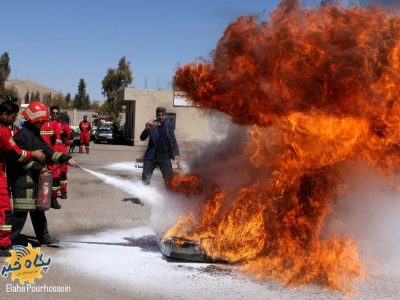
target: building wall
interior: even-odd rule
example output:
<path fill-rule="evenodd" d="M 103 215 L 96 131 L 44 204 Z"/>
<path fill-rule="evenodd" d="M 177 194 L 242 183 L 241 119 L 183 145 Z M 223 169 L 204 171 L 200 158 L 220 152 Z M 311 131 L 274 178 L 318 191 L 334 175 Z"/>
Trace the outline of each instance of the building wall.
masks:
<path fill-rule="evenodd" d="M 126 125 L 131 128 L 125 128 L 126 133 L 132 132 L 125 137 L 133 140 L 135 145 L 147 145 L 148 141 L 141 142 L 139 137 L 145 126 L 146 122 L 155 120 L 155 110 L 157 106 L 165 106 L 168 112 L 176 114 L 176 123 L 175 134 L 180 145 L 185 145 L 189 146 L 207 142 L 220 138 L 220 134 L 214 128 L 212 119 L 218 118 L 221 116 L 205 112 L 195 107 L 179 106 L 173 106 L 173 91 L 167 90 L 153 90 L 126 88 L 123 92 L 119 94 L 119 100 L 124 102 L 127 107 Z"/>
<path fill-rule="evenodd" d="M 134 136 L 135 128 L 135 115 L 136 101 L 130 101 L 126 106 L 126 114 L 125 118 L 126 120 L 124 130 L 125 137 L 129 137 L 129 139 L 133 140 L 132 137 Z"/>

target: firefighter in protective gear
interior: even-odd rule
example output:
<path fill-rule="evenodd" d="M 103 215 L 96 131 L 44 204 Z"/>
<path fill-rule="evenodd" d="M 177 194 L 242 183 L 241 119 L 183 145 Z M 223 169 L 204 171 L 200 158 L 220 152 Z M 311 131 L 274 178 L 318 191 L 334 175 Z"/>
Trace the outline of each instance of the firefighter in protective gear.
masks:
<path fill-rule="evenodd" d="M 82 120 L 79 125 L 80 131 L 80 143 L 79 152 L 82 153 L 83 153 L 83 147 L 85 144 L 85 149 L 87 154 L 89 154 L 90 133 L 91 127 L 91 123 L 87 121 L 87 116 L 84 116 L 83 118 L 83 122 Z"/>
<path fill-rule="evenodd" d="M 60 135 L 60 129 L 57 125 L 57 121 L 54 120 L 53 114 L 51 114 L 51 120 L 43 124 L 41 128 L 40 133 L 43 138 L 46 142 L 53 150 L 57 151 L 56 147 L 55 147 L 57 139 Z M 59 165 L 52 163 L 48 163 L 47 167 L 53 177 L 52 191 L 51 200 L 51 207 L 55 209 L 60 209 L 61 207 L 57 200 L 58 193 L 60 189 L 60 179 L 61 173 Z M 50 112 L 52 113 L 52 106 Z M 57 112 L 59 111 L 57 106 Z"/>
<path fill-rule="evenodd" d="M 72 141 L 72 134 L 71 130 L 69 126 L 66 122 L 61 122 L 60 115 L 59 106 L 52 106 L 50 109 L 50 115 L 52 119 L 51 123 L 54 130 L 55 142 L 52 146 L 53 150 L 67 155 L 67 147 Z M 60 191 L 61 195 L 61 199 L 67 199 L 67 195 L 66 191 L 67 185 L 67 176 L 68 164 L 62 164 L 61 166 L 57 166 L 57 173 L 58 177 L 57 180 L 53 180 L 53 194 L 56 189 L 56 198 L 57 196 L 57 192 Z M 56 200 L 54 201 L 61 207 Z"/>
<path fill-rule="evenodd" d="M 22 230 L 29 212 L 37 239 L 40 244 L 52 246 L 60 244 L 58 240 L 51 237 L 47 228 L 47 220 L 44 211 L 36 209 L 36 204 L 38 188 L 38 182 L 40 173 L 46 171 L 45 164 L 31 159 L 26 162 L 21 162 L 11 155 L 7 161 L 7 173 L 9 185 L 13 196 L 14 208 L 11 218 L 12 231 L 11 238 L 14 242 Z M 30 151 L 37 150 L 42 150 L 46 157 L 46 164 L 51 162 L 57 164 L 67 163 L 77 167 L 77 163 L 69 156 L 53 150 L 44 140 L 40 135 L 40 131 L 44 122 L 48 121 L 49 116 L 49 112 L 45 104 L 38 102 L 31 102 L 26 109 L 22 112 L 22 116 L 27 120 L 23 126 L 14 136 L 15 143 L 22 148 Z"/>
<path fill-rule="evenodd" d="M 67 115 L 65 114 L 60 115 L 59 120 L 62 126 L 61 127 L 61 138 L 60 151 L 65 154 L 69 153 L 68 152 L 68 148 L 72 143 L 73 142 L 72 137 L 72 131 L 69 125 L 69 119 Z M 61 173 L 60 180 L 61 178 L 60 185 L 61 199 L 67 199 L 67 191 L 68 179 L 67 175 L 68 169 L 68 164 L 63 164 L 60 169 Z"/>
<path fill-rule="evenodd" d="M 4 101 L 0 106 L 0 256 L 7 256 L 10 254 L 8 250 L 11 248 L 11 225 L 6 222 L 6 216 L 10 217 L 12 213 L 12 209 L 9 196 L 5 167 L 6 157 L 9 151 L 13 151 L 17 160 L 21 162 L 26 162 L 32 158 L 36 159 L 43 162 L 46 156 L 39 150 L 33 152 L 20 149 L 13 140 L 11 129 L 8 127 L 14 123 L 19 109 L 18 105 L 10 101 Z"/>
<path fill-rule="evenodd" d="M 51 120 L 50 123 L 54 131 L 54 136 L 53 136 L 51 148 L 55 151 L 59 152 L 64 153 L 63 148 L 61 144 L 62 125 L 59 121 L 59 114 L 60 114 L 58 106 L 51 106 L 50 109 L 50 116 Z M 48 167 L 52 172 L 53 176 L 52 197 L 51 207 L 56 209 L 60 209 L 61 207 L 57 200 L 58 193 L 60 192 L 61 184 L 61 169 L 62 165 L 53 164 L 49 164 Z"/>

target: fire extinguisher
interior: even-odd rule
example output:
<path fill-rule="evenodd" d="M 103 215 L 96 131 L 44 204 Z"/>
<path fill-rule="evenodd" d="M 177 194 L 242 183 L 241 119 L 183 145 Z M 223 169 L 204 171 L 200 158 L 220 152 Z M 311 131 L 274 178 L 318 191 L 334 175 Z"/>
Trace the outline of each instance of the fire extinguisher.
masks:
<path fill-rule="evenodd" d="M 38 188 L 38 195 L 37 199 L 36 206 L 38 210 L 47 210 L 50 208 L 51 202 L 52 187 L 53 177 L 49 172 L 44 172 L 39 175 Z"/>

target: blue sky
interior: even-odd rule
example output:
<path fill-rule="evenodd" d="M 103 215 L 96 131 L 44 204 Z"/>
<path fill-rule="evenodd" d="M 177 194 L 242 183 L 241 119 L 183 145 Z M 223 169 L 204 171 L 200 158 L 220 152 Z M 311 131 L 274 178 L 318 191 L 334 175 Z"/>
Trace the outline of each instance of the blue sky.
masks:
<path fill-rule="evenodd" d="M 28 79 L 51 87 L 64 93 L 70 92 L 73 96 L 77 91 L 79 79 L 84 78 L 87 84 L 87 90 L 92 100 L 102 100 L 101 81 L 109 67 L 115 68 L 120 58 L 124 55 L 130 61 L 134 76 L 133 86 L 143 88 L 147 79 L 147 88 L 160 89 L 170 88 L 171 79 L 178 64 L 190 63 L 201 57 L 206 58 L 229 23 L 241 15 L 255 13 L 264 16 L 278 4 L 278 0 L 155 0 L 29 0 L 14 0 L 1 2 L 0 53 L 7 51 L 10 56 L 12 70 L 10 78 Z M 316 0 L 307 0 L 309 4 L 320 2 Z"/>

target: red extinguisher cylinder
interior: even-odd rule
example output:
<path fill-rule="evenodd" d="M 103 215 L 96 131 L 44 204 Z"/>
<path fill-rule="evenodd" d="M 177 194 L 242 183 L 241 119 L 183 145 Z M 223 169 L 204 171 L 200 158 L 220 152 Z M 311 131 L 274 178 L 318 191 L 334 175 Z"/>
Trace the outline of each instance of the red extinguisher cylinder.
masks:
<path fill-rule="evenodd" d="M 42 173 L 39 175 L 38 188 L 38 196 L 36 204 L 36 208 L 39 210 L 47 210 L 50 208 L 51 202 L 52 187 L 53 177 L 51 173 L 45 172 L 46 173 Z"/>

